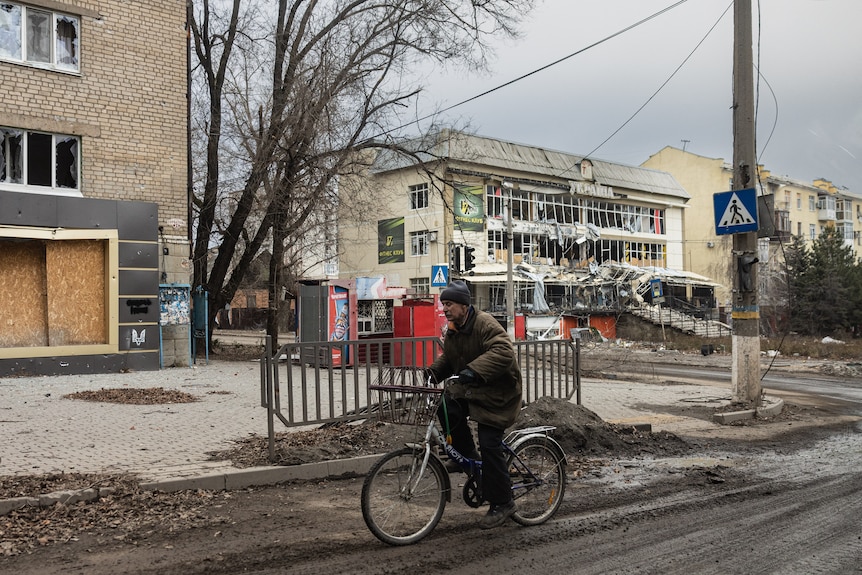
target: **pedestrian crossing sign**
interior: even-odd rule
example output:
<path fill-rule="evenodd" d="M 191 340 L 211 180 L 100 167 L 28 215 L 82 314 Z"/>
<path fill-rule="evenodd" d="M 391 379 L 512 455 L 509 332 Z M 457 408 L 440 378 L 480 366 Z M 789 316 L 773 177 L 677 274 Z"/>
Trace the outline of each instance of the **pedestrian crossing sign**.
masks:
<path fill-rule="evenodd" d="M 755 188 L 738 190 L 713 194 L 716 235 L 722 235 L 758 231 L 757 206 L 757 197 Z"/>
<path fill-rule="evenodd" d="M 448 285 L 448 265 L 433 265 L 432 268 L 431 287 L 444 287 Z"/>

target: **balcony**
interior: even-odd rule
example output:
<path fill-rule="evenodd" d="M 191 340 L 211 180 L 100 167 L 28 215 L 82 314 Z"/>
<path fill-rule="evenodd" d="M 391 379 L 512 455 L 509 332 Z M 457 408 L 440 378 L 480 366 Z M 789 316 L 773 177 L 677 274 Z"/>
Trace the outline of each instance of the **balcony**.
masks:
<path fill-rule="evenodd" d="M 774 228 L 769 236 L 770 241 L 775 241 L 783 243 L 790 241 L 792 233 L 791 231 L 790 212 L 786 210 L 775 210 L 774 215 Z"/>
<path fill-rule="evenodd" d="M 822 222 L 835 222 L 837 213 L 836 204 L 836 198 L 829 196 L 820 196 L 817 201 L 818 215 L 818 220 Z"/>

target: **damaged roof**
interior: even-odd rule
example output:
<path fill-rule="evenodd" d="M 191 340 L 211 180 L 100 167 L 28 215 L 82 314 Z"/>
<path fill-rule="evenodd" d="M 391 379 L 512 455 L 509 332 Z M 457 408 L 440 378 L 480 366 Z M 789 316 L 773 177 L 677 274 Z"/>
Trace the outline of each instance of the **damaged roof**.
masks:
<path fill-rule="evenodd" d="M 483 171 L 494 168 L 521 172 L 533 176 L 543 176 L 548 178 L 548 183 L 558 187 L 566 182 L 593 182 L 606 186 L 659 194 L 686 200 L 691 197 L 670 173 L 591 158 L 593 180 L 588 180 L 582 177 L 579 166 L 583 156 L 448 130 L 444 130 L 432 135 L 398 143 L 405 152 L 389 149 L 380 150 L 370 170 L 374 174 L 411 167 L 418 163 L 455 162 L 462 164 L 472 164 Z"/>

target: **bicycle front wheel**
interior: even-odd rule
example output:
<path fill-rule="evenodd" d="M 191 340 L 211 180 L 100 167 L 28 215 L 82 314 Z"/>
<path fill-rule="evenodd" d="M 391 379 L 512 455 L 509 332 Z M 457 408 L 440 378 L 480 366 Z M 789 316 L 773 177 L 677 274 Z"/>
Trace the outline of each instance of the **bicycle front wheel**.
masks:
<path fill-rule="evenodd" d="M 420 475 L 424 452 L 405 448 L 385 455 L 372 466 L 363 484 L 361 496 L 361 508 L 366 525 L 377 538 L 390 545 L 405 545 L 417 542 L 432 532 L 441 518 L 447 501 L 445 469 L 436 457 L 429 458 L 428 464 Z"/>
<path fill-rule="evenodd" d="M 509 458 L 508 462 L 514 498 L 517 504 L 517 510 L 513 516 L 514 521 L 522 525 L 529 526 L 543 523 L 552 517 L 560 507 L 565 489 L 565 459 L 541 437 L 533 437 L 521 444 Z"/>

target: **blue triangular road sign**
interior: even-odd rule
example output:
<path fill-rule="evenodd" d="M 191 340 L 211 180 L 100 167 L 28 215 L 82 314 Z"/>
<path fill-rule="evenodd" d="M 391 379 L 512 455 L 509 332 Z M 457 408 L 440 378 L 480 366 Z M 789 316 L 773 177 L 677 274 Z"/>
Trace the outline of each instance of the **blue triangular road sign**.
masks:
<path fill-rule="evenodd" d="M 755 188 L 746 189 L 714 194 L 714 206 L 716 235 L 750 232 L 758 230 L 757 211 L 757 200 Z"/>

